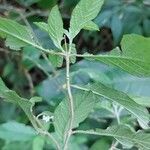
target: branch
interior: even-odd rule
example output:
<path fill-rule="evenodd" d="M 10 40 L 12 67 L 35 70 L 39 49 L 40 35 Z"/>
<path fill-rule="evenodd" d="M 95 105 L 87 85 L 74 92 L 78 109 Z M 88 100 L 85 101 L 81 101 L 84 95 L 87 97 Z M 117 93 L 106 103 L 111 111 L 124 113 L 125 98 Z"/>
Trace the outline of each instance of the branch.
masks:
<path fill-rule="evenodd" d="M 51 139 L 55 144 L 57 148 L 57 150 L 61 150 L 61 149 L 58 142 L 56 140 L 49 132 L 45 131 L 41 130 L 43 129 L 38 128 L 37 130 L 39 134 L 40 133 L 42 135 L 49 137 L 49 139 Z"/>
<path fill-rule="evenodd" d="M 34 86 L 31 75 L 30 74 L 27 69 L 24 68 L 24 72 L 29 84 L 29 87 L 31 96 L 33 96 L 35 92 L 34 87 Z"/>
<path fill-rule="evenodd" d="M 70 122 L 68 131 L 64 146 L 64 150 L 66 150 L 68 145 L 69 140 L 72 133 L 73 124 L 74 118 L 74 109 L 73 98 L 71 90 L 70 79 L 70 56 L 72 44 L 72 43 L 70 40 L 69 49 L 67 52 L 67 45 L 66 48 L 66 82 L 68 95 L 69 103 L 70 114 L 71 112 L 70 117 Z M 66 42 L 65 40 L 65 44 L 66 46 Z"/>

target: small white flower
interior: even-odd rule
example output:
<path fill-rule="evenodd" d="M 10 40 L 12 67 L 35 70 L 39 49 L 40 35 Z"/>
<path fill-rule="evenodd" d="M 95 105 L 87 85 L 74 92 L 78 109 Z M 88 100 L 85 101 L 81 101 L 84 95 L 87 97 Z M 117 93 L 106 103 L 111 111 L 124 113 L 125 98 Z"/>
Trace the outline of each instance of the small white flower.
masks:
<path fill-rule="evenodd" d="M 53 120 L 54 116 L 43 115 L 43 116 L 42 120 L 46 122 L 46 123 L 50 121 L 51 120 Z"/>

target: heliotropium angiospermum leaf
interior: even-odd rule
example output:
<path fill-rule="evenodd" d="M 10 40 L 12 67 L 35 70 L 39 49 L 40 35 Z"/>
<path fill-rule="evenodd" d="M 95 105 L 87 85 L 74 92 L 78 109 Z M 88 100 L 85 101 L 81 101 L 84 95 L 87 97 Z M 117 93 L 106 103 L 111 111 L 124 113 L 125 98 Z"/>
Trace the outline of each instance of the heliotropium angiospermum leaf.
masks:
<path fill-rule="evenodd" d="M 74 117 L 73 128 L 74 128 L 78 127 L 79 123 L 80 123 L 86 119 L 86 118 L 90 112 L 91 112 L 95 105 L 97 101 L 97 100 L 94 95 L 90 92 L 82 92 L 82 91 L 77 94 L 73 96 L 74 100 Z M 68 131 L 69 126 L 71 118 L 70 114 L 69 101 L 70 100 L 65 99 L 64 98 L 60 104 L 59 104 L 54 113 L 54 124 L 55 130 L 57 134 L 60 139 L 61 140 L 65 139 L 65 132 Z"/>
<path fill-rule="evenodd" d="M 90 21 L 88 22 L 87 22 L 83 29 L 93 31 L 99 31 L 99 29 L 98 25 L 93 22 L 94 21 Z"/>
<path fill-rule="evenodd" d="M 75 133 L 89 134 L 94 135 L 106 136 L 113 137 L 119 141 L 123 141 L 123 143 L 121 142 L 123 144 L 127 146 L 131 145 L 132 144 L 137 147 L 143 148 L 143 150 L 147 150 L 150 149 L 150 133 L 145 133 L 140 131 L 136 132 L 130 129 L 128 126 L 121 125 L 119 126 L 113 126 L 109 127 L 105 130 L 101 129 L 97 129 L 93 131 L 92 130 L 88 131 L 80 131 L 80 130 Z"/>
<path fill-rule="evenodd" d="M 2 38 L 6 38 L 6 46 L 7 46 L 14 50 L 21 50 L 19 49 L 28 45 L 35 45 L 35 43 L 30 33 L 29 29 L 25 26 L 21 25 L 18 23 L 9 19 L 4 18 L 0 17 L 0 34 Z"/>
<path fill-rule="evenodd" d="M 84 86 L 83 88 L 88 91 L 88 90 L 93 92 L 93 93 L 113 102 L 115 102 L 117 103 L 127 110 L 132 114 L 141 122 L 144 127 L 145 128 L 149 128 L 150 117 L 148 112 L 146 108 L 145 107 L 138 104 L 131 98 L 126 94 L 120 91 L 118 91 L 114 89 L 108 87 L 100 83 L 94 83 L 88 86 Z"/>
<path fill-rule="evenodd" d="M 23 110 L 31 122 L 34 127 L 37 128 L 37 121 L 36 123 L 35 118 L 33 114 L 32 113 L 32 108 L 34 105 L 34 103 L 30 102 L 28 99 L 22 98 L 14 91 L 8 89 L 5 85 L 1 78 L 0 79 L 0 98 L 1 98 L 6 101 L 17 105 Z M 33 97 L 32 100 L 33 102 Z"/>
<path fill-rule="evenodd" d="M 62 67 L 63 63 L 63 57 L 58 55 L 52 55 L 54 56 L 50 55 L 49 54 L 49 59 L 51 63 L 54 67 Z"/>
<path fill-rule="evenodd" d="M 11 140 L 11 142 L 14 141 L 29 141 L 36 137 L 36 133 L 34 129 L 33 128 L 29 126 L 24 126 L 26 125 L 13 121 L 11 121 L 0 125 L 0 138 L 2 139 L 10 142 Z"/>
<path fill-rule="evenodd" d="M 63 38 L 64 29 L 63 28 L 63 23 L 62 18 L 57 5 L 54 7 L 53 7 L 49 15 L 48 22 L 48 31 L 50 36 L 54 43 L 56 47 L 61 49 L 61 42 Z"/>
<path fill-rule="evenodd" d="M 90 60 L 94 60 L 102 62 L 106 64 L 118 67 L 130 73 L 131 74 L 139 76 L 150 76 L 150 38 L 146 38 L 139 35 L 132 34 L 130 35 L 125 35 L 122 40 L 121 42 L 122 52 L 117 49 L 117 48 L 111 51 L 110 53 L 102 55 L 91 56 Z"/>
<path fill-rule="evenodd" d="M 48 32 L 48 24 L 44 22 L 34 22 L 34 24 L 40 28 L 42 30 Z"/>
<path fill-rule="evenodd" d="M 81 29 L 82 29 L 86 26 L 89 21 L 93 20 L 98 14 L 103 4 L 104 0 L 81 0 L 77 5 L 73 11 L 70 24 L 70 34 L 72 35 L 70 35 L 72 39 L 79 33 Z"/>

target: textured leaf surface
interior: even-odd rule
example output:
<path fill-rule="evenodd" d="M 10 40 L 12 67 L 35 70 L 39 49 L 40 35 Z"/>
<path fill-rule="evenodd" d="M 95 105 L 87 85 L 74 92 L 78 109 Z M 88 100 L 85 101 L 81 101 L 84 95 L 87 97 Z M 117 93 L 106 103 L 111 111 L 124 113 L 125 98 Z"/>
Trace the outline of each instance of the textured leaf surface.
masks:
<path fill-rule="evenodd" d="M 87 23 L 84 28 L 85 30 L 98 31 L 99 31 L 99 29 L 98 25 L 93 22 L 94 21 L 91 21 L 87 22 Z"/>
<path fill-rule="evenodd" d="M 140 120 L 140 123 L 141 121 L 143 125 L 144 123 L 145 128 L 146 128 L 150 127 L 148 126 L 150 119 L 149 114 L 147 110 L 147 109 L 142 106 L 138 104 L 126 94 L 120 91 L 115 90 L 104 85 L 100 83 L 96 83 L 92 84 L 90 86 L 86 86 L 85 90 L 87 90 L 91 91 L 95 94 L 100 96 L 101 97 L 106 98 L 106 99 L 119 104 L 127 110 L 132 114 L 139 120 Z"/>
<path fill-rule="evenodd" d="M 34 22 L 34 24 L 40 28 L 42 30 L 48 32 L 48 24 L 44 22 Z"/>
<path fill-rule="evenodd" d="M 94 107 L 97 101 L 94 95 L 90 92 L 81 92 L 79 93 L 80 94 L 74 95 L 74 114 L 75 116 L 73 124 L 73 128 L 74 128 L 78 127 L 79 123 L 81 123 L 88 115 Z M 67 99 L 64 99 L 58 106 L 55 111 L 54 115 L 55 123 L 54 121 L 55 130 L 57 134 L 61 140 L 65 138 L 65 132 L 69 130 L 68 129 L 70 121 L 70 113 L 68 101 Z"/>
<path fill-rule="evenodd" d="M 79 131 L 79 133 L 88 134 L 98 135 L 103 136 L 108 136 L 116 138 L 118 141 L 123 140 L 125 141 L 123 142 L 127 144 L 125 145 L 127 145 L 132 142 L 135 146 L 144 148 L 145 149 L 150 149 L 150 135 L 149 133 L 145 133 L 141 132 L 142 131 L 136 132 L 132 131 L 129 127 L 121 125 L 122 126 L 113 126 L 106 129 L 107 130 L 98 129 L 95 131 Z"/>
<path fill-rule="evenodd" d="M 90 3 L 89 0 L 81 0 L 77 5 L 73 11 L 70 24 L 70 32 L 72 40 L 78 33 L 79 33 L 81 29 L 85 27 L 89 21 L 93 20 L 98 14 L 100 10 L 102 5 L 103 5 L 104 0 L 90 0 Z"/>
<path fill-rule="evenodd" d="M 92 56 L 90 56 L 94 58 L 90 60 L 94 60 L 102 62 L 106 64 L 118 67 L 130 73 L 131 74 L 141 76 L 150 76 L 150 58 L 149 60 L 150 52 L 150 38 L 146 38 L 139 35 L 135 35 L 134 34 L 130 35 L 125 35 L 122 40 L 121 44 L 122 50 L 122 52 L 117 49 L 115 49 L 107 55 L 105 53 L 104 55 Z"/>
<path fill-rule="evenodd" d="M 18 95 L 17 94 L 17 93 L 13 91 L 8 89 L 5 85 L 1 78 L 0 79 L 0 98 L 1 98 L 8 102 L 18 105 L 25 113 L 28 117 L 34 127 L 37 128 L 37 124 L 34 117 L 32 113 L 32 108 L 34 104 L 32 103 L 27 99 L 22 98 Z"/>
<path fill-rule="evenodd" d="M 54 43 L 56 47 L 61 48 L 61 41 L 63 37 L 64 30 L 63 27 L 63 23 L 62 18 L 57 5 L 54 7 L 53 7 L 50 13 L 48 20 L 48 31 L 50 36 Z"/>
<path fill-rule="evenodd" d="M 36 135 L 36 133 L 33 128 L 32 128 L 28 126 L 26 126 L 23 124 L 12 121 L 10 122 L 8 122 L 0 125 L 0 138 L 7 141 L 25 141 L 32 140 Z"/>
<path fill-rule="evenodd" d="M 53 66 L 56 67 L 61 67 L 63 63 L 63 57 L 61 56 L 55 55 L 51 56 L 53 55 L 49 55 L 49 59 Z"/>
<path fill-rule="evenodd" d="M 30 34 L 30 32 L 28 28 L 22 25 L 21 25 L 14 21 L 0 17 L 0 35 L 4 34 L 3 35 L 2 38 L 6 37 L 6 46 L 10 47 L 12 49 L 17 50 L 21 50 L 19 49 L 28 45 L 33 45 L 36 43 L 33 40 L 33 39 Z"/>

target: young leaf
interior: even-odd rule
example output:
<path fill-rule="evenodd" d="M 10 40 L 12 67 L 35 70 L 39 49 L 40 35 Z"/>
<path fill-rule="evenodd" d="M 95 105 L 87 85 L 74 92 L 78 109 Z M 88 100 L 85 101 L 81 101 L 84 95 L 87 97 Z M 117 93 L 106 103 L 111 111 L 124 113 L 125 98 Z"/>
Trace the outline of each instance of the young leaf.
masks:
<path fill-rule="evenodd" d="M 81 92 L 75 95 L 74 96 L 74 114 L 75 116 L 73 124 L 73 128 L 74 128 L 78 127 L 79 123 L 81 123 L 88 115 L 94 107 L 97 101 L 97 100 L 91 92 Z M 65 138 L 65 134 L 68 130 L 69 125 L 70 121 L 70 111 L 68 101 L 67 99 L 64 99 L 58 106 L 55 111 L 54 114 L 54 124 L 55 130 L 57 134 L 61 141 L 62 140 Z"/>
<path fill-rule="evenodd" d="M 28 28 L 22 25 L 21 25 L 14 21 L 0 17 L 0 35 L 2 38 L 6 38 L 6 46 L 7 46 L 14 50 L 21 50 L 19 49 L 28 45 L 35 45 L 35 43 L 33 39 L 30 34 L 30 32 Z"/>
<path fill-rule="evenodd" d="M 125 35 L 122 40 L 121 44 L 122 50 L 122 54 L 118 49 L 114 49 L 114 50 L 107 54 L 94 56 L 89 56 L 90 59 L 88 60 L 94 60 L 102 62 L 106 64 L 118 67 L 134 75 L 141 76 L 150 76 L 150 58 L 149 60 L 150 52 L 150 38 L 146 38 L 139 35 L 135 35 L 134 34 L 130 35 Z"/>
<path fill-rule="evenodd" d="M 53 7 L 50 13 L 48 20 L 48 31 L 50 36 L 54 43 L 56 47 L 61 49 L 61 42 L 63 38 L 64 29 L 63 28 L 63 23 L 62 18 L 57 5 L 54 7 Z"/>
<path fill-rule="evenodd" d="M 99 31 L 99 29 L 98 25 L 93 22 L 94 21 L 91 21 L 87 22 L 87 23 L 84 27 L 83 29 L 93 31 Z"/>
<path fill-rule="evenodd" d="M 10 142 L 11 141 L 28 141 L 33 139 L 36 135 L 36 133 L 34 129 L 28 126 L 26 126 L 23 124 L 12 121 L 5 123 L 0 125 L 0 138 L 2 139 Z"/>
<path fill-rule="evenodd" d="M 127 145 L 132 143 L 136 146 L 142 148 L 146 150 L 150 149 L 150 134 L 148 133 L 144 133 L 140 131 L 136 132 L 132 131 L 128 126 L 121 125 L 119 126 L 115 126 L 109 127 L 105 130 L 101 129 L 97 129 L 93 131 L 92 130 L 88 131 L 75 131 L 75 133 L 88 134 L 95 135 L 106 136 L 113 137 L 119 141 L 124 141 L 124 144 Z"/>
<path fill-rule="evenodd" d="M 97 16 L 103 4 L 104 0 L 90 0 L 90 3 L 89 0 L 81 0 L 77 5 L 73 11 L 70 24 L 70 30 L 71 38 L 73 39 L 80 31 L 82 29 L 92 20 Z"/>
<path fill-rule="evenodd" d="M 22 98 L 18 95 L 17 94 L 17 93 L 13 91 L 8 89 L 5 85 L 1 78 L 0 79 L 0 98 L 1 98 L 8 102 L 18 105 L 25 113 L 28 117 L 34 127 L 37 128 L 37 122 L 36 122 L 33 114 L 32 113 L 32 107 L 34 106 L 33 103 L 32 103 L 27 99 Z"/>
<path fill-rule="evenodd" d="M 123 107 L 136 117 L 141 122 L 142 122 L 145 127 L 145 128 L 149 128 L 149 124 L 148 126 L 150 119 L 150 117 L 148 112 L 147 109 L 142 106 L 138 104 L 127 95 L 124 93 L 108 87 L 100 83 L 94 83 L 89 86 L 85 86 L 85 89 L 83 86 L 83 90 L 88 91 L 92 91 L 93 93 L 113 102 L 115 102 L 122 106 Z M 82 89 L 81 87 L 80 89 Z"/>

